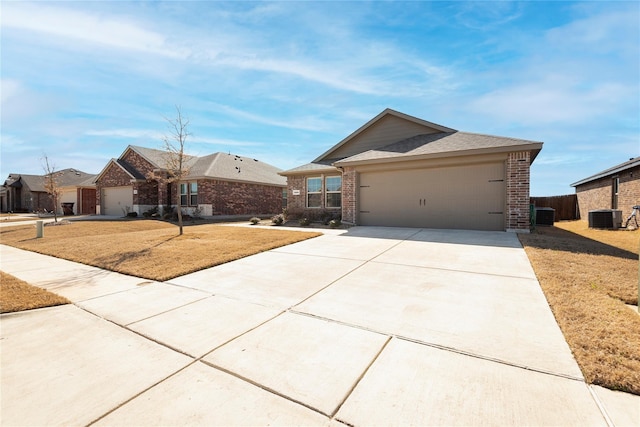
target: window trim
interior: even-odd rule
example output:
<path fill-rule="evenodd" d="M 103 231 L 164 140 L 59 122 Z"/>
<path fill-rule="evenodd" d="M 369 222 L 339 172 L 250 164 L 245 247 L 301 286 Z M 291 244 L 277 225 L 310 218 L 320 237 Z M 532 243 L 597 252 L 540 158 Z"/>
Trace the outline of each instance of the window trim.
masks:
<path fill-rule="evenodd" d="M 325 209 L 342 209 L 342 175 L 329 175 L 324 177 L 325 190 L 324 195 Z M 329 178 L 340 178 L 340 190 L 336 191 L 329 191 L 329 186 L 327 182 Z M 332 194 L 340 194 L 340 202 L 339 206 L 334 206 L 328 207 L 328 197 Z"/>
<path fill-rule="evenodd" d="M 184 182 L 180 182 L 178 186 L 179 194 L 178 194 L 180 205 L 186 207 L 198 206 L 198 181 L 186 181 Z M 192 199 L 195 195 L 196 203 L 194 204 L 192 203 Z M 195 183 L 195 192 L 192 191 L 192 187 Z M 187 203 L 183 203 L 183 197 L 184 197 Z M 183 194 L 183 185 L 186 190 Z"/>
<path fill-rule="evenodd" d="M 307 209 L 322 209 L 323 195 L 323 176 L 313 176 L 311 177 L 306 177 L 306 199 L 305 204 Z M 319 194 L 320 195 L 319 206 L 309 206 L 309 195 Z M 309 181 L 316 179 L 320 181 L 320 186 L 318 191 L 309 191 Z"/>

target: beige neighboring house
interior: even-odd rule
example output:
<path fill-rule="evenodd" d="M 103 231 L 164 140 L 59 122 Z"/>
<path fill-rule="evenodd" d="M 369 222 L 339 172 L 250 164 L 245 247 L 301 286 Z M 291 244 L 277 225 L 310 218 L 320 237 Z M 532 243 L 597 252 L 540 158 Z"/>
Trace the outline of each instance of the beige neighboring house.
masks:
<path fill-rule="evenodd" d="M 288 181 L 288 210 L 292 215 L 318 217 L 340 214 L 343 222 L 361 225 L 487 230 L 529 231 L 529 202 L 530 166 L 542 148 L 542 142 L 463 132 L 392 110 L 386 109 L 310 163 L 281 173 Z"/>
<path fill-rule="evenodd" d="M 167 179 L 166 160 L 166 151 L 136 146 L 128 146 L 117 160 L 112 158 L 96 178 L 97 188 L 99 214 L 123 216 L 131 211 L 139 215 L 156 208 L 162 213 L 163 209 L 168 206 L 176 207 L 179 197 L 183 212 L 191 215 L 197 210 L 202 216 L 223 215 L 270 215 L 282 212 L 286 188 L 286 179 L 279 175 L 280 169 L 256 159 L 221 152 L 199 157 L 186 155 L 185 160 L 189 173 L 181 183 L 169 183 Z"/>
<path fill-rule="evenodd" d="M 622 211 L 622 219 L 626 219 L 632 212 L 633 206 L 640 205 L 640 157 L 636 157 L 571 184 L 575 188 L 581 218 L 587 219 L 589 211 L 609 209 Z"/>
<path fill-rule="evenodd" d="M 0 195 L 0 208 L 5 212 L 37 212 L 53 210 L 53 201 L 45 188 L 45 175 L 34 175 L 11 173 L 3 184 L 3 191 Z M 56 181 L 61 193 L 56 209 L 58 214 L 76 215 L 81 214 L 96 214 L 96 186 L 94 182 L 96 175 L 69 168 L 55 172 Z"/>

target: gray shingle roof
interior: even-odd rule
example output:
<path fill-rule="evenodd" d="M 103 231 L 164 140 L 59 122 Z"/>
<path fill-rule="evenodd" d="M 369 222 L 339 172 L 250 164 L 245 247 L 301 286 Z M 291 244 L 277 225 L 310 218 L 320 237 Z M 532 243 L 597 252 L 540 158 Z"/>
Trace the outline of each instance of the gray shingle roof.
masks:
<path fill-rule="evenodd" d="M 314 162 L 303 165 L 279 173 L 284 176 L 288 175 L 299 174 L 309 172 L 334 171 L 337 169 L 329 164 L 321 163 L 317 162 Z"/>
<path fill-rule="evenodd" d="M 531 148 L 533 153 L 531 162 L 541 149 L 543 143 L 539 142 L 512 138 L 455 131 L 419 135 L 391 144 L 381 148 L 364 152 L 336 162 L 337 165 L 361 162 L 387 160 L 391 161 L 414 157 L 444 154 L 450 155 L 463 154 L 469 151 L 489 150 L 494 151 L 508 151 L 514 148 Z"/>
<path fill-rule="evenodd" d="M 207 178 L 260 183 L 271 185 L 286 186 L 286 179 L 278 174 L 281 170 L 273 166 L 255 159 L 236 155 L 218 152 L 210 155 L 198 158 L 190 169 L 188 178 Z"/>
<path fill-rule="evenodd" d="M 639 156 L 617 165 L 593 175 L 576 182 L 569 184 L 573 187 L 590 182 L 595 180 L 627 170 L 635 167 L 640 166 L 640 156 Z"/>
<path fill-rule="evenodd" d="M 57 183 L 59 187 L 93 187 L 96 185 L 93 181 L 96 177 L 96 175 L 86 173 L 75 169 L 70 168 L 55 172 Z M 21 174 L 11 173 L 10 178 L 5 183 L 10 185 L 15 184 L 16 186 L 20 182 L 25 185 L 33 192 L 46 192 L 45 185 L 45 175 L 37 175 Z"/>
<path fill-rule="evenodd" d="M 271 165 L 252 158 L 218 152 L 209 155 L 198 157 L 185 154 L 185 168 L 189 169 L 188 179 L 213 179 L 260 183 L 269 185 L 286 186 L 286 179 L 278 174 L 281 170 Z M 167 151 L 136 146 L 128 146 L 143 157 L 158 169 L 167 169 Z M 142 174 L 126 162 L 120 159 L 116 161 L 136 179 L 146 179 Z"/>

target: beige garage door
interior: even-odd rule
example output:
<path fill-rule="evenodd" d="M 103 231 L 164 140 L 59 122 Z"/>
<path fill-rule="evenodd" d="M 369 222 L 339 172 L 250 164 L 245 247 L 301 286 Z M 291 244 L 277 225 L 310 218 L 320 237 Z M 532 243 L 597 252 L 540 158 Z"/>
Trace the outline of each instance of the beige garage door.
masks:
<path fill-rule="evenodd" d="M 101 203 L 101 212 L 105 215 L 113 215 L 124 216 L 126 213 L 126 207 L 131 209 L 133 205 L 133 191 L 131 186 L 124 186 L 120 187 L 112 187 L 104 188 Z"/>
<path fill-rule="evenodd" d="M 504 163 L 492 163 L 460 166 L 362 173 L 360 177 L 360 192 L 359 219 L 361 224 L 366 225 L 489 230 L 505 230 L 505 191 Z"/>

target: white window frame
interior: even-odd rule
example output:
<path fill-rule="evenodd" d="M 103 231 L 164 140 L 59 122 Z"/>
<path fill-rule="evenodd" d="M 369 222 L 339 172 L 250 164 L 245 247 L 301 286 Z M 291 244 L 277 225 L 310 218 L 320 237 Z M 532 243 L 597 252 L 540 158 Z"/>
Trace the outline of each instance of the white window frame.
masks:
<path fill-rule="evenodd" d="M 325 198 L 324 196 L 325 202 L 325 208 L 330 209 L 341 209 L 342 205 L 342 175 L 331 175 L 325 177 Z M 331 178 L 340 178 L 340 185 L 339 190 L 334 190 L 330 191 L 328 181 Z M 329 206 L 328 199 L 331 194 L 340 194 L 340 203 L 336 206 Z"/>
<path fill-rule="evenodd" d="M 318 209 L 322 208 L 323 181 L 322 176 L 315 176 L 313 177 L 307 177 L 306 180 L 307 193 L 306 196 L 306 207 L 312 209 Z M 319 202 L 318 206 L 309 206 L 309 195 L 315 195 L 320 194 Z M 309 184 L 310 180 L 319 180 L 320 186 L 318 191 L 309 191 Z"/>

